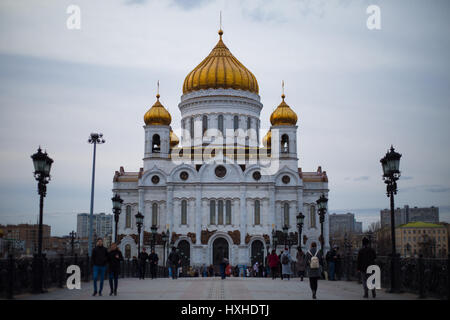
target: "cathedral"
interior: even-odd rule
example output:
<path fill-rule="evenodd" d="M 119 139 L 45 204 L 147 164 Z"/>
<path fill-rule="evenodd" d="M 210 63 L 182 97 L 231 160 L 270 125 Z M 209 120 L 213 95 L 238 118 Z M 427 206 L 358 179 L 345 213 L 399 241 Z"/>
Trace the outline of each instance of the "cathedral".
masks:
<path fill-rule="evenodd" d="M 321 225 L 316 201 L 322 195 L 328 196 L 328 177 L 320 166 L 313 172 L 304 172 L 298 165 L 297 135 L 298 117 L 285 100 L 284 88 L 279 105 L 270 116 L 271 129 L 260 139 L 260 115 L 263 105 L 260 100 L 258 83 L 255 77 L 230 51 L 222 39 L 223 31 L 219 29 L 219 40 L 208 56 L 186 76 L 182 89 L 182 94 L 178 107 L 181 113 L 181 133 L 179 139 L 171 126 L 171 116 L 160 100 L 159 90 L 154 104 L 144 115 L 145 148 L 142 166 L 138 172 L 128 172 L 122 167 L 114 173 L 112 194 L 118 194 L 123 200 L 117 233 L 119 246 L 127 259 L 138 255 L 138 243 L 149 250 L 153 245 L 160 258 L 159 263 L 163 265 L 171 246 L 179 249 L 183 266 L 218 265 L 222 257 L 227 257 L 232 265 L 248 266 L 257 261 L 262 263 L 269 249 L 283 250 L 286 242 L 294 258 L 299 242 L 304 250 L 314 241 L 320 246 Z M 324 251 L 329 248 L 329 234 L 328 215 L 324 216 Z M 135 216 L 139 211 L 144 217 L 142 232 L 138 235 Z M 299 236 L 296 217 L 301 212 L 305 216 L 301 236 Z"/>

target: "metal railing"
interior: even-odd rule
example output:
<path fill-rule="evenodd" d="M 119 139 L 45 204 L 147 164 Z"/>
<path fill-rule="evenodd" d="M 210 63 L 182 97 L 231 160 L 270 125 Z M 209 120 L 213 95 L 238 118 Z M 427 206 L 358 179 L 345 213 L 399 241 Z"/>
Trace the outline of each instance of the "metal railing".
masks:
<path fill-rule="evenodd" d="M 428 296 L 442 299 L 449 298 L 449 274 L 450 268 L 449 259 L 420 258 L 397 258 L 397 278 L 401 291 L 418 294 L 419 298 L 424 298 Z M 16 295 L 32 292 L 33 279 L 33 258 L 16 259 L 11 256 L 7 259 L 0 259 L 0 297 L 11 299 Z M 88 256 L 60 256 L 43 260 L 43 286 L 44 290 L 54 287 L 65 287 L 68 275 L 66 271 L 69 265 L 79 265 L 81 272 L 81 279 L 86 282 L 92 280 L 92 268 Z M 342 257 L 336 267 L 336 276 L 337 280 L 356 281 L 361 282 L 361 276 L 356 269 L 356 255 Z M 390 269 L 391 257 L 377 257 L 376 264 L 380 267 L 382 288 L 390 288 Z M 126 260 L 121 262 L 120 278 L 126 278 L 139 277 L 139 262 L 135 260 Z M 169 277 L 169 272 L 167 267 L 157 266 L 157 277 Z M 189 277 L 188 266 L 183 266 L 181 276 Z M 298 276 L 295 261 L 292 265 L 293 278 Z M 150 277 L 150 264 L 146 262 L 146 277 Z"/>

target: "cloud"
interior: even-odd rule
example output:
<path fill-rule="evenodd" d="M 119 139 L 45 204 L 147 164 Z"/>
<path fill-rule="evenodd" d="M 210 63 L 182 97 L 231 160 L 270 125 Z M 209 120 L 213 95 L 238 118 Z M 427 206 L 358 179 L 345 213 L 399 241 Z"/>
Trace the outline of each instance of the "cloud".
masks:
<path fill-rule="evenodd" d="M 361 177 L 356 177 L 352 180 L 357 181 L 365 181 L 369 180 L 369 176 L 359 176 Z"/>
<path fill-rule="evenodd" d="M 414 178 L 411 176 L 402 176 L 401 175 L 400 180 L 411 180 Z"/>

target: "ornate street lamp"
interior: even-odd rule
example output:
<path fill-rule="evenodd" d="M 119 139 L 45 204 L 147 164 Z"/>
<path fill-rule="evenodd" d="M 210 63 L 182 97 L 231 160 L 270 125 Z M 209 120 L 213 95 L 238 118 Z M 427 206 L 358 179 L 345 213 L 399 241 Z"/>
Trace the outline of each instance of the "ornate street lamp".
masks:
<path fill-rule="evenodd" d="M 152 237 L 152 249 L 155 249 L 155 243 L 156 239 L 157 227 L 156 225 L 152 225 L 151 229 Z"/>
<path fill-rule="evenodd" d="M 89 230 L 88 253 L 90 258 L 92 254 L 93 240 L 92 234 L 93 236 L 93 218 L 94 198 L 94 194 L 95 172 L 96 150 L 96 145 L 105 143 L 105 140 L 101 137 L 103 137 L 103 133 L 91 133 L 87 143 L 94 144 L 93 155 L 92 180 L 91 187 L 91 192 L 90 213 L 89 226 Z"/>
<path fill-rule="evenodd" d="M 121 212 L 121 208 L 123 201 L 118 194 L 114 194 L 116 195 L 111 199 L 113 204 L 113 209 L 115 224 L 115 237 L 114 242 L 117 243 L 118 235 L 118 229 L 119 217 Z"/>
<path fill-rule="evenodd" d="M 76 233 L 75 231 L 71 231 L 69 234 L 71 239 L 71 255 L 74 256 L 74 244 Z"/>
<path fill-rule="evenodd" d="M 323 257 L 324 249 L 324 238 L 323 225 L 325 220 L 325 216 L 327 209 L 327 204 L 328 200 L 323 193 L 318 200 L 316 202 L 318 206 L 318 211 L 320 220 L 321 228 L 321 232 L 320 241 L 321 245 L 322 255 Z"/>
<path fill-rule="evenodd" d="M 278 237 L 276 232 L 273 228 L 272 233 L 273 250 L 274 249 L 276 250 L 278 242 Z"/>
<path fill-rule="evenodd" d="M 135 215 L 137 229 L 138 233 L 138 256 L 140 253 L 140 240 L 141 230 L 143 223 L 144 216 L 139 212 Z"/>
<path fill-rule="evenodd" d="M 298 244 L 300 251 L 301 249 L 302 244 L 301 242 L 302 230 L 305 216 L 304 216 L 301 211 L 297 216 L 297 226 L 299 233 L 298 240 Z"/>
<path fill-rule="evenodd" d="M 163 242 L 163 263 L 164 269 L 166 266 L 166 260 L 165 256 L 166 252 L 166 243 L 168 242 L 169 238 L 169 231 L 167 228 L 167 232 L 162 232 L 161 238 Z"/>
<path fill-rule="evenodd" d="M 34 264 L 35 268 L 32 268 L 37 272 L 34 272 L 33 293 L 39 293 L 43 292 L 42 283 L 42 275 L 43 271 L 42 258 L 42 248 L 43 226 L 43 206 L 44 198 L 46 195 L 46 184 L 48 184 L 51 178 L 50 173 L 51 168 L 53 161 L 46 153 L 42 153 L 41 149 L 39 146 L 37 153 L 33 154 L 31 157 L 33 161 L 34 169 L 34 176 L 38 183 L 38 194 L 40 195 L 39 214 L 38 241 L 38 251 L 37 256 L 34 257 Z"/>
<path fill-rule="evenodd" d="M 391 148 L 386 154 L 380 161 L 382 166 L 383 174 L 383 179 L 386 184 L 387 191 L 387 195 L 390 199 L 391 215 L 391 240 L 392 244 L 391 265 L 391 287 L 390 292 L 393 293 L 399 291 L 397 284 L 396 277 L 396 263 L 397 257 L 395 239 L 395 213 L 394 196 L 397 192 L 397 185 L 396 181 L 399 179 L 400 175 L 400 170 L 399 172 L 401 154 L 397 153 L 392 145 Z"/>

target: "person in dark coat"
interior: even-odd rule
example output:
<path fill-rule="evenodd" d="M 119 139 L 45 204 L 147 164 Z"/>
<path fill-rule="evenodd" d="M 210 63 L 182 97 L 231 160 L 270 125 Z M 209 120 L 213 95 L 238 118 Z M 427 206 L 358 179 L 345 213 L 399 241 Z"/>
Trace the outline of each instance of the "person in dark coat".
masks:
<path fill-rule="evenodd" d="M 370 275 L 366 272 L 368 267 L 375 264 L 376 254 L 375 250 L 369 246 L 369 241 L 365 236 L 362 240 L 363 248 L 359 249 L 357 260 L 357 271 L 359 271 L 362 276 L 362 282 L 364 290 L 364 298 L 368 298 L 368 294 L 367 279 Z M 372 291 L 373 298 L 377 297 L 376 296 L 375 287 Z"/>
<path fill-rule="evenodd" d="M 328 277 L 330 281 L 335 281 L 335 276 L 337 257 L 337 252 L 336 248 L 338 247 L 334 246 L 332 250 L 328 251 L 326 255 L 326 260 L 328 267 L 328 271 L 329 277 Z"/>
<path fill-rule="evenodd" d="M 148 258 L 150 265 L 151 278 L 154 279 L 158 276 L 157 275 L 156 273 L 159 259 L 157 254 L 156 254 L 154 249 L 152 249 L 151 253 Z"/>
<path fill-rule="evenodd" d="M 110 296 L 114 294 L 117 297 L 118 279 L 120 271 L 120 262 L 124 260 L 121 252 L 117 247 L 116 243 L 112 243 L 109 250 L 108 255 L 109 277 L 110 292 Z"/>
<path fill-rule="evenodd" d="M 296 263 L 296 267 L 298 272 L 298 275 L 300 278 L 302 282 L 305 275 L 306 265 L 306 257 L 300 246 L 299 246 L 297 250 L 296 259 L 297 259 Z"/>
<path fill-rule="evenodd" d="M 173 279 L 177 279 L 178 273 L 178 269 L 181 262 L 180 256 L 179 255 L 175 247 L 172 247 L 172 250 L 168 258 L 171 264 L 172 272 L 172 277 Z"/>
<path fill-rule="evenodd" d="M 273 249 L 271 253 L 268 257 L 268 263 L 271 270 L 272 279 L 274 279 L 276 278 L 279 265 L 279 258 L 276 254 L 276 251 L 274 250 Z"/>
<path fill-rule="evenodd" d="M 315 242 L 312 242 L 311 245 L 310 250 L 307 251 L 306 256 L 306 268 L 310 283 L 310 287 L 312 291 L 312 298 L 316 300 L 316 295 L 318 287 L 318 281 L 321 276 L 323 263 L 322 255 L 321 251 L 319 251 Z M 313 262 L 316 261 L 318 257 L 318 266 Z"/>
<path fill-rule="evenodd" d="M 97 291 L 100 297 L 102 294 L 103 286 L 108 260 L 108 253 L 107 249 L 103 245 L 102 237 L 97 239 L 96 247 L 92 250 L 91 260 L 93 267 L 93 273 L 94 291 L 93 296 L 97 296 Z M 97 282 L 99 277 L 100 279 L 100 287 L 98 292 L 97 290 Z"/>
<path fill-rule="evenodd" d="M 138 256 L 139 264 L 139 279 L 143 279 L 143 281 L 145 277 L 146 265 L 146 261 L 147 261 L 149 257 L 147 253 L 146 252 L 146 248 L 143 248 L 141 254 L 140 252 Z"/>
<path fill-rule="evenodd" d="M 279 261 L 278 266 L 279 271 L 281 279 L 282 281 L 283 279 L 282 269 L 281 258 L 284 251 L 282 250 L 278 256 Z"/>

